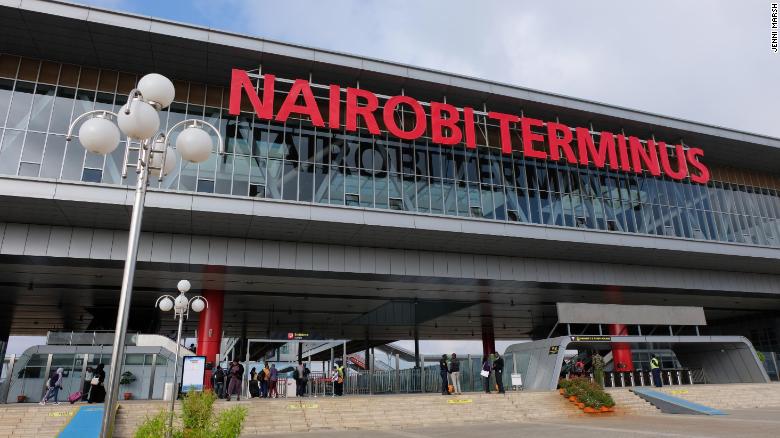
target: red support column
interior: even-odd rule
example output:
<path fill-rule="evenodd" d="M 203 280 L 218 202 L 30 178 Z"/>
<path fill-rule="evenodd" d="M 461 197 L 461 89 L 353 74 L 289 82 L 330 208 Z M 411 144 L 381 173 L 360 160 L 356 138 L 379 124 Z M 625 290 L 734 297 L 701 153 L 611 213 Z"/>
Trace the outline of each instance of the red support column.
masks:
<path fill-rule="evenodd" d="M 202 294 L 208 301 L 208 307 L 201 312 L 198 327 L 197 354 L 206 357 L 206 363 L 216 365 L 214 362 L 216 357 L 220 353 L 224 302 L 224 292 L 217 290 L 204 290 Z M 211 388 L 211 370 L 206 370 L 204 385 L 207 388 Z"/>
<path fill-rule="evenodd" d="M 634 371 L 631 348 L 629 343 L 619 342 L 612 342 L 612 358 L 615 371 Z M 624 324 L 609 324 L 608 328 L 610 336 L 628 336 L 628 327 Z"/>

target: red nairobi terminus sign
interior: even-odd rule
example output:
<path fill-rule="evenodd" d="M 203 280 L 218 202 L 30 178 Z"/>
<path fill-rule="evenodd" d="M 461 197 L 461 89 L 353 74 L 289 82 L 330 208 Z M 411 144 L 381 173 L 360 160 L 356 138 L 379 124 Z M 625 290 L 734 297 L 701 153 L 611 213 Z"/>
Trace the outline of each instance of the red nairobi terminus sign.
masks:
<path fill-rule="evenodd" d="M 273 115 L 276 77 L 268 74 L 263 76 L 262 100 L 258 94 L 246 71 L 233 68 L 229 104 L 229 114 L 240 115 L 242 93 L 246 95 L 257 117 L 261 119 L 284 122 L 293 114 L 308 116 L 314 126 L 337 130 L 342 128 L 340 111 L 344 111 L 344 129 L 348 132 L 358 131 L 358 117 L 373 136 L 381 133 L 376 117 L 382 117 L 382 122 L 390 134 L 404 140 L 415 140 L 427 134 L 433 142 L 442 145 L 453 145 L 464 142 L 467 148 L 476 148 L 475 111 L 469 107 L 459 109 L 451 104 L 431 101 L 428 115 L 422 104 L 412 97 L 401 95 L 389 97 L 380 112 L 377 94 L 365 89 L 346 87 L 345 109 L 341 103 L 342 86 L 329 85 L 327 124 L 316 102 L 309 81 L 300 79 L 294 81 L 277 113 Z M 638 137 L 602 131 L 596 143 L 588 128 L 577 127 L 573 130 L 565 124 L 498 112 L 488 112 L 487 117 L 498 122 L 501 149 L 504 154 L 510 154 L 517 148 L 527 157 L 585 165 L 592 164 L 599 168 L 641 174 L 644 170 L 655 176 L 665 175 L 675 180 L 683 180 L 689 177 L 695 183 L 706 184 L 710 178 L 710 171 L 701 161 L 703 150 L 695 147 L 684 148 L 681 143 L 669 148 L 665 142 L 649 139 L 643 142 Z M 402 104 L 414 115 L 415 121 L 413 127 L 406 129 L 398 124 L 393 114 Z M 519 124 L 522 140 L 519 145 L 513 145 L 510 130 L 511 123 Z M 549 152 L 541 149 L 546 137 L 538 131 L 546 132 Z M 426 121 L 430 115 L 430 126 Z"/>

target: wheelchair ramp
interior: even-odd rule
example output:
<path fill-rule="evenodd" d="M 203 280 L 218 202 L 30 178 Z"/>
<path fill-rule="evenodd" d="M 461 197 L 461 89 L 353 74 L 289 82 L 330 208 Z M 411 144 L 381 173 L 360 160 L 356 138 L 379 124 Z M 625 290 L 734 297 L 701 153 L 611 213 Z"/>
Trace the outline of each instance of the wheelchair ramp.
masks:
<path fill-rule="evenodd" d="M 642 388 L 634 388 L 630 390 L 641 398 L 652 404 L 664 413 L 675 414 L 706 415 L 726 415 L 723 411 L 693 402 L 658 391 Z"/>
<path fill-rule="evenodd" d="M 100 434 L 103 413 L 104 409 L 102 405 L 85 405 L 80 407 L 70 421 L 58 436 L 58 438 L 98 438 Z"/>

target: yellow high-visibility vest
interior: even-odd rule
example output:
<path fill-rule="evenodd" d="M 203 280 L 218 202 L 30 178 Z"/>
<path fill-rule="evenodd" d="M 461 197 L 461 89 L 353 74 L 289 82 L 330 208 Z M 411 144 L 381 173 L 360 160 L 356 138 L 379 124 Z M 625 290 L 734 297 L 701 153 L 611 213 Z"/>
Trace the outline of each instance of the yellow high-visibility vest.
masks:
<path fill-rule="evenodd" d="M 650 366 L 651 370 L 654 369 L 660 368 L 658 359 L 657 358 L 653 358 L 652 360 L 651 358 Z"/>

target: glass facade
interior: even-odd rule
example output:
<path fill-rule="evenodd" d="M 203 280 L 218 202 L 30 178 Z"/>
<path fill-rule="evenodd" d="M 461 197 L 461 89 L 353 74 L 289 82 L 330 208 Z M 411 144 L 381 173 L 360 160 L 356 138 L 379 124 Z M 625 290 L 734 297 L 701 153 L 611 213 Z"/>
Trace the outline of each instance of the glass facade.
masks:
<path fill-rule="evenodd" d="M 250 110 L 238 116 L 229 116 L 226 89 L 176 81 L 177 100 L 161 113 L 161 130 L 187 118 L 202 119 L 220 128 L 229 154 L 213 157 L 199 165 L 179 162 L 176 171 L 162 180 L 152 179 L 152 185 L 162 189 L 411 212 L 479 218 L 488 220 L 591 229 L 780 247 L 780 181 L 774 176 L 733 169 L 711 168 L 712 180 L 706 185 L 636 174 L 526 158 L 519 151 L 507 156 L 500 152 L 498 125 L 478 116 L 477 149 L 469 149 L 464 145 L 440 146 L 425 138 L 410 142 L 400 141 L 386 134 L 370 135 L 364 128 L 352 133 L 316 128 L 307 120 L 290 118 L 285 124 L 260 120 Z M 136 75 L 2 55 L 0 59 L 0 174 L 106 184 L 134 184 L 134 172 L 123 182 L 121 172 L 124 145 L 106 157 L 86 153 L 76 140 L 66 144 L 64 135 L 71 120 L 90 109 L 118 110 L 137 80 Z M 327 89 L 313 89 L 322 108 L 327 105 Z M 285 83 L 277 82 L 277 107 L 285 95 Z M 398 113 L 400 125 L 409 119 L 409 114 Z"/>

